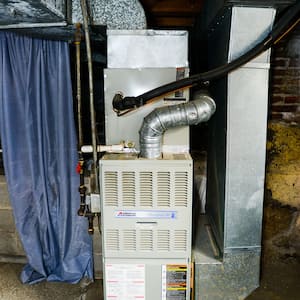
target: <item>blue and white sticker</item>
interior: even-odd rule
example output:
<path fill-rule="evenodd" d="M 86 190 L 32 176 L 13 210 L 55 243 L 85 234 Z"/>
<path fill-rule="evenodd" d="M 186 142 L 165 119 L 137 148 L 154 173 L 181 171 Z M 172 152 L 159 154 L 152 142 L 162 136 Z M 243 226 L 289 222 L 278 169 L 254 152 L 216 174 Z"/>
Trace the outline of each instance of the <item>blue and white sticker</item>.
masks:
<path fill-rule="evenodd" d="M 149 210 L 116 210 L 115 213 L 115 217 L 118 218 L 129 218 L 148 219 L 176 219 L 177 217 L 177 211 L 167 211 Z"/>

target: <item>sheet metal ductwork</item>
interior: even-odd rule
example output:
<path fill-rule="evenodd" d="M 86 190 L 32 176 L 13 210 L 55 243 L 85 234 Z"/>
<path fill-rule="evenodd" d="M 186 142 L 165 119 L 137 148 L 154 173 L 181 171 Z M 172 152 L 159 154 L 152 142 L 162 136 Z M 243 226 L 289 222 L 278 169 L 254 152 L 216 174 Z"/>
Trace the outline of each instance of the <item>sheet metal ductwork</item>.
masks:
<path fill-rule="evenodd" d="M 196 100 L 186 103 L 176 105 L 157 108 L 144 118 L 144 121 L 139 132 L 140 136 L 140 157 L 153 159 L 161 157 L 161 148 L 163 133 L 170 128 L 189 125 L 196 125 L 202 122 L 208 121 L 215 111 L 216 107 L 214 100 L 210 96 L 203 94 L 197 94 Z"/>

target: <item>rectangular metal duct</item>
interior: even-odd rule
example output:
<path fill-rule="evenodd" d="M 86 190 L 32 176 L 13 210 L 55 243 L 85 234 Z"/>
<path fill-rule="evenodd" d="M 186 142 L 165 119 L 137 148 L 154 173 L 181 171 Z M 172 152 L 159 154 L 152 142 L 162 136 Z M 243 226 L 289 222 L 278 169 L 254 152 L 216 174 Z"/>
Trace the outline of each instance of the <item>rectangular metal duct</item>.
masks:
<path fill-rule="evenodd" d="M 107 33 L 108 37 L 107 42 L 108 53 L 107 54 L 107 68 L 128 68 L 132 69 L 147 68 L 179 68 L 188 67 L 188 35 L 186 31 L 150 30 L 108 30 Z"/>
<path fill-rule="evenodd" d="M 229 9 L 233 6 L 256 7 L 258 8 L 271 7 L 278 9 L 278 10 L 283 9 L 287 6 L 293 4 L 298 0 L 210 0 L 205 2 L 205 6 L 204 4 L 201 14 L 201 22 L 204 28 L 203 29 L 204 31 L 210 27 L 217 14 L 223 14 L 228 7 Z"/>
<path fill-rule="evenodd" d="M 194 254 L 196 266 L 195 268 L 196 298 L 213 300 L 218 299 L 226 300 L 243 299 L 248 295 L 259 285 L 259 281 L 264 185 L 268 101 L 269 69 L 270 50 L 223 78 L 212 84 L 211 89 L 212 95 L 216 102 L 217 110 L 210 124 L 210 144 L 208 152 L 207 204 L 206 210 L 208 219 L 201 221 L 203 227 L 199 229 Z M 230 61 L 244 53 L 265 37 L 271 29 L 275 16 L 275 9 L 271 8 L 245 7 L 234 6 L 225 8 L 210 28 L 208 40 L 210 69 Z M 209 248 L 213 250 L 211 256 L 205 254 Z M 205 245 L 205 242 L 212 243 L 212 247 Z M 209 222 L 211 226 L 203 226 Z M 220 254 L 219 258 L 213 257 Z"/>
<path fill-rule="evenodd" d="M 68 13 L 68 0 L 52 0 L 48 1 L 44 0 L 4 0 L 0 2 L 0 28 L 17 28 L 34 27 L 53 26 L 57 26 L 66 25 L 67 17 Z"/>

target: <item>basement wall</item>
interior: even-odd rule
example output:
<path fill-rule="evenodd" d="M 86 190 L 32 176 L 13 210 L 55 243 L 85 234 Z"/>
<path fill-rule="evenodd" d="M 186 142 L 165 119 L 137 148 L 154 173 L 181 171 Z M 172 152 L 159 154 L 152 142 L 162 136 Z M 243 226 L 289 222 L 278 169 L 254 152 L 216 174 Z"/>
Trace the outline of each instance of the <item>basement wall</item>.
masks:
<path fill-rule="evenodd" d="M 300 125 L 300 24 L 299 24 L 290 35 L 282 40 L 273 48 L 273 52 L 271 64 L 271 84 L 270 88 L 271 98 L 271 110 L 270 121 L 282 121 L 287 124 L 296 124 Z"/>
<path fill-rule="evenodd" d="M 0 175 L 0 261 L 18 261 L 25 262 L 25 254 L 20 240 L 15 226 L 14 218 L 11 205 L 10 204 L 6 181 L 4 175 Z"/>
<path fill-rule="evenodd" d="M 300 23 L 292 33 L 281 41 L 274 47 L 271 67 L 270 106 L 270 112 L 268 128 L 268 133 L 266 183 L 265 221 L 268 225 L 272 219 L 273 235 L 266 241 L 274 249 L 274 253 L 278 254 L 287 258 L 292 257 L 296 257 L 300 258 Z"/>

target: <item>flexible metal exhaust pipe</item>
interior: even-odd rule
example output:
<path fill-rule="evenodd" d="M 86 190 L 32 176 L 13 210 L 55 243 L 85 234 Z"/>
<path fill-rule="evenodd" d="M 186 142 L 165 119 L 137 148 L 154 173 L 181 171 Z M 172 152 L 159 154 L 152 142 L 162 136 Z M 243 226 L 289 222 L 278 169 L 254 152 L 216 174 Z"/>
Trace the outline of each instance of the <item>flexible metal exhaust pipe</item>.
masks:
<path fill-rule="evenodd" d="M 208 121 L 215 111 L 216 107 L 214 100 L 206 94 L 198 93 L 193 101 L 186 103 L 176 105 L 157 108 L 144 118 L 144 121 L 139 132 L 140 136 L 140 157 L 152 159 L 159 158 L 161 155 L 161 148 L 163 133 L 170 128 L 189 125 L 196 125 L 202 122 Z"/>

